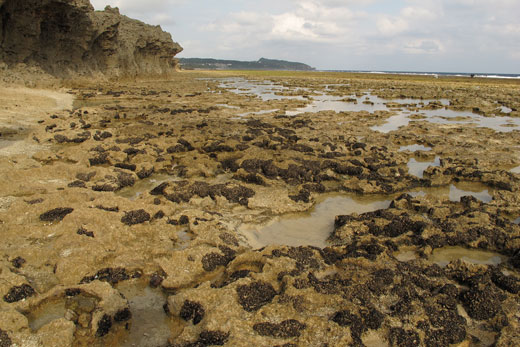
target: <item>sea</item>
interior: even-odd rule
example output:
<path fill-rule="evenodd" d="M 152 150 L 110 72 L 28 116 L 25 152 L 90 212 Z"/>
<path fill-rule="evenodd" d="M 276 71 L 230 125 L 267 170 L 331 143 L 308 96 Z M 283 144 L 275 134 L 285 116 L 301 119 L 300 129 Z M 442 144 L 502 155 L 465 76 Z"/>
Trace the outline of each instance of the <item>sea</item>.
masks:
<path fill-rule="evenodd" d="M 471 73 L 449 72 L 426 72 L 404 71 L 380 71 L 358 70 L 322 70 L 328 72 L 343 72 L 356 73 L 379 74 L 411 75 L 426 76 L 438 77 L 441 76 L 464 77 L 487 78 L 510 79 L 520 79 L 520 74 L 511 74 L 489 73 Z"/>

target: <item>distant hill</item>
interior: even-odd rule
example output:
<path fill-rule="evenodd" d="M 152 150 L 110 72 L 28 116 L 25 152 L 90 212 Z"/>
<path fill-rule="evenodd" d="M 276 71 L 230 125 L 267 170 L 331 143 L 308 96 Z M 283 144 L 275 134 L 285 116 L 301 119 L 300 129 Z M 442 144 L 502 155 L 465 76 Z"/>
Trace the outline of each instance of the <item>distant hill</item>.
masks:
<path fill-rule="evenodd" d="M 222 60 L 206 58 L 178 58 L 182 69 L 189 70 L 203 69 L 206 70 L 279 70 L 302 71 L 312 71 L 316 69 L 306 64 L 296 62 L 292 62 L 281 60 L 277 60 L 262 58 L 257 61 L 246 61 L 226 60 Z"/>

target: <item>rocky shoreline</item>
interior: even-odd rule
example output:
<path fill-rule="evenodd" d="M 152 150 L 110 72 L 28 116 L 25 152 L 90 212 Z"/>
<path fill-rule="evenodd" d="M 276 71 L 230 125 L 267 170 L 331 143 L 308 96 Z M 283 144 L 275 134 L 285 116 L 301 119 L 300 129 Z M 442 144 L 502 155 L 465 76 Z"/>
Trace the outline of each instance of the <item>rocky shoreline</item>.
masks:
<path fill-rule="evenodd" d="M 511 346 L 520 341 L 520 201 L 518 197 L 520 154 L 518 81 L 366 75 L 339 73 L 283 73 L 181 72 L 168 80 L 154 81 L 87 83 L 67 90 L 76 100 L 62 111 L 51 104 L 30 110 L 32 122 L 19 131 L 9 114 L 25 112 L 22 98 L 2 110 L 2 130 L 0 152 L 0 227 L 2 238 L 0 269 L 0 346 L 54 345 L 239 346 L 254 343 L 260 346 L 492 346 Z M 325 217 L 330 229 L 306 231 L 325 234 L 322 246 L 282 242 L 254 247 L 251 240 L 276 221 L 308 217 L 329 196 L 349 197 L 358 209 L 365 198 L 388 202 L 383 209 L 379 205 Z M 405 126 L 379 130 L 397 118 Z M 451 250 L 450 260 L 437 261 L 442 250 Z M 413 163 L 425 163 L 417 175 L 412 169 Z M 247 235 L 244 225 L 255 229 Z M 477 194 L 485 190 L 487 200 Z"/>

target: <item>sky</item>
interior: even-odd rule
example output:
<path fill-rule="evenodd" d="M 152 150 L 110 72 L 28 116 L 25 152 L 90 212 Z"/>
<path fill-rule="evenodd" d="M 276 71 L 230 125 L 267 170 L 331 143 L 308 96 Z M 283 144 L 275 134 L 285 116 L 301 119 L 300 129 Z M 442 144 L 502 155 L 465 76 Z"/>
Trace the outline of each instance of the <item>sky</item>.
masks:
<path fill-rule="evenodd" d="M 171 33 L 173 39 L 185 49 L 177 57 L 195 57 L 255 61 L 262 57 L 302 62 L 321 70 L 419 71 L 449 72 L 520 73 L 520 0 L 302 0 L 145 0 L 91 0 L 94 7 L 99 11 L 107 5 L 119 7 L 121 13 L 153 25 L 161 25 L 162 29 Z"/>

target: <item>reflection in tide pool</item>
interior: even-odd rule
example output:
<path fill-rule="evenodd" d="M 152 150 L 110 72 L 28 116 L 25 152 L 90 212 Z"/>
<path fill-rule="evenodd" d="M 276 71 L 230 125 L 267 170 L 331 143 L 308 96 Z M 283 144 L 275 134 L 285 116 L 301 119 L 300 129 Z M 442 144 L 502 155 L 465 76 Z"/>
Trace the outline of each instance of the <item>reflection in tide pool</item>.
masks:
<path fill-rule="evenodd" d="M 420 178 L 423 178 L 424 171 L 429 167 L 431 166 L 435 167 L 439 167 L 440 165 L 440 157 L 436 156 L 438 157 L 435 157 L 434 161 L 419 161 L 414 158 L 411 158 L 407 164 L 409 173 Z"/>
<path fill-rule="evenodd" d="M 497 265 L 507 260 L 507 258 L 498 253 L 476 249 L 469 249 L 461 247 L 442 247 L 444 248 L 435 249 L 429 258 L 430 261 L 444 267 L 451 261 L 461 260 L 470 263 L 474 264 Z"/>
<path fill-rule="evenodd" d="M 471 196 L 481 201 L 486 203 L 490 202 L 493 198 L 489 192 L 489 188 L 487 186 L 480 183 L 470 182 L 457 182 L 459 183 L 452 184 L 448 187 L 424 188 L 420 191 L 412 192 L 408 193 L 413 197 L 429 195 L 437 197 L 441 199 L 447 199 L 451 201 L 458 202 L 464 196 Z"/>
<path fill-rule="evenodd" d="M 420 151 L 431 151 L 432 149 L 431 147 L 427 147 L 423 145 L 415 144 L 414 145 L 404 146 L 400 147 L 398 151 L 400 152 L 407 151 L 413 152 Z"/>
<path fill-rule="evenodd" d="M 387 133 L 393 131 L 398 130 L 400 127 L 408 125 L 410 121 L 409 117 L 409 113 L 404 113 L 404 112 L 391 117 L 387 119 L 386 123 L 382 124 L 383 125 L 374 126 L 370 128 L 371 130 L 376 131 L 383 133 Z"/>

